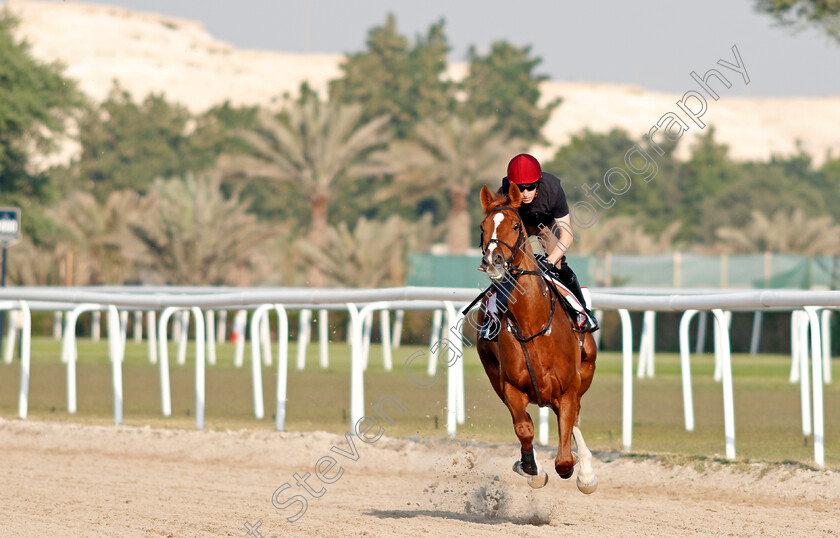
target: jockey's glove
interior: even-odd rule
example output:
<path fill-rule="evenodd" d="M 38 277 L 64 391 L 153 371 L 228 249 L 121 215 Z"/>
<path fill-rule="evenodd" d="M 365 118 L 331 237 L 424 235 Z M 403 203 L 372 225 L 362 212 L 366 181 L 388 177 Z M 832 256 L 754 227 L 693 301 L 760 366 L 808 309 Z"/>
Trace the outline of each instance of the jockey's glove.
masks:
<path fill-rule="evenodd" d="M 557 270 L 555 266 L 548 261 L 547 257 L 541 254 L 535 254 L 534 257 L 538 266 L 542 271 L 547 272 L 553 272 Z"/>

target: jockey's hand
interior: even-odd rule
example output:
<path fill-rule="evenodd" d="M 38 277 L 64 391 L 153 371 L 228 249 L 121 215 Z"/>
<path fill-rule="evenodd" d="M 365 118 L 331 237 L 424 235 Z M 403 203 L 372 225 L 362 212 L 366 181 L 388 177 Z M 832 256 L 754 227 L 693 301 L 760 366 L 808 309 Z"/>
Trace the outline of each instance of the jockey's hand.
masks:
<path fill-rule="evenodd" d="M 546 256 L 539 254 L 535 254 L 534 257 L 538 266 L 542 271 L 547 272 L 551 272 L 555 270 L 554 265 L 549 262 Z"/>
<path fill-rule="evenodd" d="M 481 264 L 477 268 L 479 271 L 486 272 L 486 268 L 485 265 Z"/>

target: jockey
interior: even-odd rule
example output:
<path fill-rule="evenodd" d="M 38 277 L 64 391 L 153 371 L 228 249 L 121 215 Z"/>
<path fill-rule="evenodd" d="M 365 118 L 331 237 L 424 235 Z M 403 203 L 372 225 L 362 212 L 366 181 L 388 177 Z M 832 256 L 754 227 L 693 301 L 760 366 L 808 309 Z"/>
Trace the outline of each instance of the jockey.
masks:
<path fill-rule="evenodd" d="M 576 275 L 567 264 L 565 255 L 573 240 L 568 203 L 560 181 L 556 176 L 543 172 L 537 159 L 529 154 L 518 154 L 510 162 L 507 169 L 507 177 L 503 178 L 501 187 L 497 192 L 507 195 L 510 183 L 516 184 L 522 195 L 522 203 L 518 211 L 529 235 L 536 235 L 543 247 L 546 256 L 536 255 L 538 264 L 552 276 L 556 277 L 577 298 L 585 313 L 579 320 L 579 329 L 583 332 L 593 332 L 599 329 L 599 325 L 586 304 Z"/>

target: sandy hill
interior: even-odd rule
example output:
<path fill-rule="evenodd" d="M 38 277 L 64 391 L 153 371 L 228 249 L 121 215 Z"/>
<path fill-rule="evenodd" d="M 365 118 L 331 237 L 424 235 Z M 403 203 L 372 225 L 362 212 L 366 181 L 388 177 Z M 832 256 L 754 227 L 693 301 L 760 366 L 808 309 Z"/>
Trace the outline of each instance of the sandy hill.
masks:
<path fill-rule="evenodd" d="M 31 43 L 33 54 L 42 60 L 63 62 L 67 75 L 79 81 L 82 89 L 97 101 L 105 98 L 114 79 L 138 97 L 151 92 L 163 92 L 170 99 L 180 102 L 197 112 L 229 99 L 234 104 L 270 104 L 273 98 L 296 89 L 306 79 L 315 89 L 324 89 L 329 80 L 339 75 L 340 55 L 301 54 L 240 50 L 213 38 L 200 23 L 114 7 L 82 4 L 12 0 L 6 3 L 21 20 L 19 34 Z M 703 120 L 716 126 L 720 140 L 728 144 L 735 159 L 765 159 L 774 154 L 794 153 L 797 139 L 820 162 L 828 150 L 840 155 L 840 96 L 817 98 L 753 98 L 728 96 L 723 89 L 719 102 L 711 101 Z M 564 101 L 551 118 L 545 130 L 552 147 L 533 149 L 538 156 L 546 157 L 584 128 L 603 133 L 617 126 L 637 137 L 647 132 L 663 114 L 677 110 L 679 95 L 651 92 L 635 87 L 605 84 L 546 81 L 542 90 L 546 99 L 562 96 Z M 453 65 L 449 75 L 456 79 L 466 71 L 464 65 Z M 692 137 L 702 132 L 696 125 L 688 133 Z M 682 143 L 681 152 L 685 155 L 689 144 Z M 686 76 L 686 90 L 694 89 Z M 734 85 L 744 81 L 732 79 Z"/>

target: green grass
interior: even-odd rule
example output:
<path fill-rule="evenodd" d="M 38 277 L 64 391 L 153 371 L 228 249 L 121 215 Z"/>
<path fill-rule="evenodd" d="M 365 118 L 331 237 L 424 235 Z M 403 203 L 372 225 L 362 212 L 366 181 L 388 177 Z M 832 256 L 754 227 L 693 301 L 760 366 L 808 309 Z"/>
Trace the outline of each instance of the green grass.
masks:
<path fill-rule="evenodd" d="M 713 356 L 692 356 L 692 368 L 696 428 L 693 433 L 684 431 L 679 358 L 677 354 L 657 353 L 655 379 L 634 380 L 633 453 L 685 457 L 711 458 L 724 452 L 722 397 L 720 384 L 713 381 Z M 733 355 L 737 453 L 739 459 L 813 464 L 812 440 L 801 435 L 799 386 L 787 383 L 791 359 L 781 355 L 747 356 Z M 31 419 L 109 424 L 113 421 L 107 342 L 79 339 L 79 362 L 77 366 L 78 413 L 71 415 L 66 412 L 66 371 L 59 359 L 59 342 L 46 337 L 33 339 L 29 415 Z M 291 343 L 287 419 L 288 431 L 324 430 L 341 434 L 348 430 L 350 348 L 344 344 L 330 345 L 330 368 L 323 370 L 317 366 L 317 344 L 310 347 L 305 371 L 294 369 L 295 345 Z M 187 366 L 175 365 L 176 347 L 170 346 L 173 417 L 161 417 L 158 367 L 147 362 L 146 345 L 128 342 L 123 370 L 125 424 L 194 428 L 194 390 L 193 345 L 189 349 Z M 365 400 L 369 405 L 388 393 L 396 397 L 408 411 L 387 428 L 387 434 L 400 437 L 445 438 L 446 376 L 429 389 L 419 389 L 404 377 L 403 361 L 415 351 L 428 351 L 424 346 L 404 346 L 394 352 L 395 370 L 387 373 L 382 367 L 381 348 L 374 344 L 365 378 Z M 207 367 L 206 427 L 213 429 L 273 429 L 276 366 L 263 368 L 266 418 L 258 422 L 253 416 L 250 371 L 250 346 L 246 350 L 246 366 L 239 370 L 232 365 L 233 345 L 227 344 L 217 347 L 218 365 Z M 598 359 L 595 381 L 582 402 L 582 426 L 590 448 L 600 451 L 621 450 L 621 356 L 604 351 Z M 465 354 L 466 423 L 458 429 L 458 438 L 497 443 L 516 443 L 507 409 L 493 392 L 473 349 Z M 826 459 L 829 467 L 840 467 L 840 382 L 824 387 L 826 418 Z M 20 364 L 16 361 L 11 365 L 0 364 L 0 417 L 13 418 L 16 414 Z M 424 380 L 425 358 L 415 362 L 415 375 Z M 556 443 L 556 423 L 552 414 L 552 443 Z"/>

